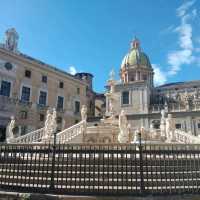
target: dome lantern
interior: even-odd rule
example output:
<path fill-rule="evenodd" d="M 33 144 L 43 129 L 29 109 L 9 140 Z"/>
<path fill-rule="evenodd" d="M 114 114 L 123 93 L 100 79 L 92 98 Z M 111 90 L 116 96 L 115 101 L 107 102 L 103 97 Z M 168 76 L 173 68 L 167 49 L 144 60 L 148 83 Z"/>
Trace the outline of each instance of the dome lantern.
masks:
<path fill-rule="evenodd" d="M 131 48 L 134 49 L 132 48 L 136 49 L 140 49 L 140 44 L 139 40 L 135 37 L 135 38 L 131 43 Z"/>

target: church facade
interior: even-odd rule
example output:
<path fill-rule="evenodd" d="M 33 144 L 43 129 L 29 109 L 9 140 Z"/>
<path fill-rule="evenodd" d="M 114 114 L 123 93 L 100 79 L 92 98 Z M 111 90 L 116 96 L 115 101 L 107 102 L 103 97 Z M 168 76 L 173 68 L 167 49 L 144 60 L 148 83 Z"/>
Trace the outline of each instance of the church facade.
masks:
<path fill-rule="evenodd" d="M 115 115 L 113 116 L 118 117 L 121 111 L 124 110 L 133 131 L 142 127 L 146 130 L 149 130 L 151 126 L 155 129 L 160 129 L 161 110 L 165 110 L 166 115 L 171 113 L 174 120 L 176 130 L 177 128 L 196 136 L 200 134 L 200 81 L 181 82 L 162 85 L 155 87 L 153 82 L 154 72 L 148 57 L 141 49 L 139 40 L 135 39 L 131 44 L 130 50 L 123 60 L 120 69 L 120 81 L 116 81 L 112 75 L 108 83 L 108 89 L 107 94 L 113 93 L 110 95 L 106 95 L 106 116 Z"/>

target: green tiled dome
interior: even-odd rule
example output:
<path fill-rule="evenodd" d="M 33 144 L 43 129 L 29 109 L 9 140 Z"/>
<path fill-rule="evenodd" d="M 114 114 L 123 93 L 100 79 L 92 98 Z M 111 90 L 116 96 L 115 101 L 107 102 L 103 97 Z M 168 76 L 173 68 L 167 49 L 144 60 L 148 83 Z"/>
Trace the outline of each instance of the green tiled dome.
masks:
<path fill-rule="evenodd" d="M 130 66 L 137 66 L 137 67 L 141 66 L 149 68 L 152 68 L 148 57 L 145 53 L 141 51 L 139 47 L 139 43 L 135 43 L 138 41 L 134 41 L 132 45 L 132 47 L 130 51 L 124 58 L 121 65 L 121 68 Z"/>

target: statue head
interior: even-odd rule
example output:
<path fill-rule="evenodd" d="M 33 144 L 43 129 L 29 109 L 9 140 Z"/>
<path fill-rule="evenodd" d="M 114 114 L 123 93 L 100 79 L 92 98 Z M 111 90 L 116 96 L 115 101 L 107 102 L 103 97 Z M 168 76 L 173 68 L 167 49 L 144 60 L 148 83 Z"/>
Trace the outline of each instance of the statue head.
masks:
<path fill-rule="evenodd" d="M 50 109 L 47 109 L 46 115 L 49 115 L 50 113 Z"/>
<path fill-rule="evenodd" d="M 125 112 L 122 108 L 120 115 L 125 115 Z"/>
<path fill-rule="evenodd" d="M 141 130 L 141 133 L 144 133 L 145 130 L 143 126 L 142 126 L 140 130 Z"/>
<path fill-rule="evenodd" d="M 13 120 L 15 119 L 14 116 L 11 116 L 10 119 Z"/>
<path fill-rule="evenodd" d="M 82 105 L 82 109 L 87 109 L 86 105 Z"/>
<path fill-rule="evenodd" d="M 172 118 L 172 114 L 168 114 L 168 118 L 171 119 Z"/>
<path fill-rule="evenodd" d="M 56 110 L 57 109 L 53 108 L 53 116 L 57 117 L 56 116 L 57 112 L 56 114 Z"/>
<path fill-rule="evenodd" d="M 163 109 L 162 108 L 161 113 L 162 118 L 166 117 L 165 116 L 165 110 Z"/>
<path fill-rule="evenodd" d="M 138 127 L 135 131 L 135 134 L 139 134 L 140 132 L 139 128 Z"/>

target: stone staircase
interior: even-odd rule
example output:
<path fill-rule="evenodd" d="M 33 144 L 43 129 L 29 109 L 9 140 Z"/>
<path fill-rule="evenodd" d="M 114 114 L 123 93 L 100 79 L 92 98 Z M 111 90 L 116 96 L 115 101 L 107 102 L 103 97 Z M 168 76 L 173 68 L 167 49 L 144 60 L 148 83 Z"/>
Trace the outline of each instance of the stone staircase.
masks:
<path fill-rule="evenodd" d="M 82 143 L 86 142 L 95 143 L 107 143 L 111 142 L 113 143 L 117 143 L 117 136 L 119 132 L 119 130 L 116 120 L 114 124 L 112 122 L 111 124 L 109 120 L 103 120 L 96 124 L 87 123 L 84 119 L 78 123 L 56 134 L 56 142 L 59 143 Z M 49 136 L 49 138 L 46 138 L 45 133 L 45 128 L 41 128 L 41 129 L 36 130 L 25 135 L 15 138 L 14 138 L 9 142 L 12 143 L 46 143 L 53 142 L 53 136 Z"/>
<path fill-rule="evenodd" d="M 80 121 L 79 123 L 72 126 L 58 133 L 57 133 L 56 137 L 57 141 L 57 143 L 79 143 L 83 141 L 84 136 L 86 133 L 87 122 L 84 120 Z"/>

